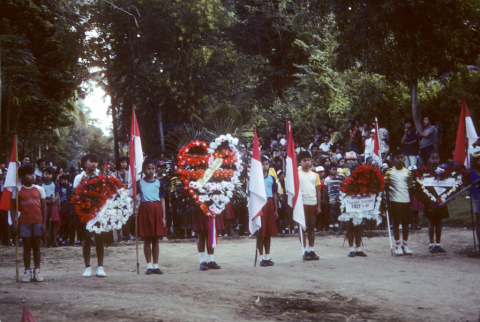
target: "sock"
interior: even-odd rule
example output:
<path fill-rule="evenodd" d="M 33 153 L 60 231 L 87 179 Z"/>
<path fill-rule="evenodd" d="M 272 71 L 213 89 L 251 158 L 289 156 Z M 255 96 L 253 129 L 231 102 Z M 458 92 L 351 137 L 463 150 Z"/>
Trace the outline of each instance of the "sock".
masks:
<path fill-rule="evenodd" d="M 25 268 L 24 270 L 26 271 L 27 270 L 31 270 L 30 266 L 29 268 Z"/>
<path fill-rule="evenodd" d="M 329 228 L 333 228 L 333 225 L 331 224 L 330 223 Z"/>
<path fill-rule="evenodd" d="M 151 263 L 147 263 L 147 269 L 152 269 L 153 267 L 152 268 L 152 263 L 150 262 Z"/>
<path fill-rule="evenodd" d="M 339 226 L 339 224 L 334 224 L 334 225 L 337 229 Z"/>
<path fill-rule="evenodd" d="M 200 263 L 207 261 L 205 259 L 205 252 L 199 252 Z"/>
<path fill-rule="evenodd" d="M 266 260 L 266 255 L 260 255 L 262 259 L 262 260 Z"/>
<path fill-rule="evenodd" d="M 266 261 L 270 260 L 270 258 L 269 254 L 265 254 L 265 260 L 268 260 Z"/>
<path fill-rule="evenodd" d="M 355 248 L 354 247 L 350 247 L 350 252 L 355 252 Z"/>
<path fill-rule="evenodd" d="M 214 255 L 212 254 L 208 254 L 208 262 L 214 262 Z"/>
<path fill-rule="evenodd" d="M 435 243 L 430 243 L 430 246 L 435 246 Z"/>
<path fill-rule="evenodd" d="M 440 247 L 442 245 L 440 243 L 436 243 L 435 246 Z"/>
<path fill-rule="evenodd" d="M 87 265 L 84 267 L 88 268 L 92 266 L 91 265 Z"/>
<path fill-rule="evenodd" d="M 408 243 L 405 239 L 403 242 L 403 246 L 407 246 L 408 244 Z"/>
<path fill-rule="evenodd" d="M 103 269 L 103 265 L 98 265 L 98 268 L 102 267 Z"/>
<path fill-rule="evenodd" d="M 158 269 L 159 268 L 158 263 L 157 264 L 153 264 L 153 269 Z"/>
<path fill-rule="evenodd" d="M 314 252 L 314 248 L 312 245 L 310 248 L 309 246 L 310 252 Z"/>
<path fill-rule="evenodd" d="M 361 248 L 362 247 L 357 247 L 357 250 L 355 251 L 360 252 L 362 251 Z"/>
<path fill-rule="evenodd" d="M 395 240 L 395 242 L 396 246 L 400 246 L 401 245 L 401 241 L 399 240 Z"/>

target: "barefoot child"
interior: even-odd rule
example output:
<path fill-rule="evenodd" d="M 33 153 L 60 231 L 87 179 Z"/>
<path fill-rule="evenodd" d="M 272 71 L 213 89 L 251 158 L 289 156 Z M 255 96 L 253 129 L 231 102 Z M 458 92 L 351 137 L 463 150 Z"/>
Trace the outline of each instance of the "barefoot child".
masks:
<path fill-rule="evenodd" d="M 386 171 L 385 176 L 385 190 L 389 204 L 390 213 L 393 219 L 393 228 L 396 247 L 395 254 L 398 255 L 412 255 L 407 243 L 409 231 L 409 211 L 413 185 L 413 178 L 411 172 L 404 167 L 405 159 L 403 151 L 397 149 L 393 153 L 393 162 L 394 166 Z M 403 242 L 399 238 L 399 225 L 402 225 Z"/>
<path fill-rule="evenodd" d="M 11 210 L 11 214 L 14 231 L 19 232 L 19 237 L 23 239 L 23 256 L 25 268 L 22 282 L 26 283 L 32 280 L 39 282 L 44 281 L 40 273 L 40 263 L 41 259 L 40 244 L 42 233 L 46 231 L 46 222 L 47 216 L 46 212 L 45 191 L 42 187 L 34 184 L 36 176 L 34 174 L 34 167 L 27 165 L 20 168 L 18 171 L 19 176 L 23 183 L 18 192 L 18 202 L 20 215 L 18 228 L 15 221 L 16 201 L 15 203 L 16 193 L 12 194 Z M 32 248 L 33 248 L 34 266 L 33 276 L 30 265 Z"/>
<path fill-rule="evenodd" d="M 145 177 L 137 181 L 137 192 L 140 196 L 140 205 L 138 213 L 138 233 L 144 240 L 144 253 L 147 263 L 147 267 L 146 274 L 163 274 L 158 265 L 159 257 L 159 238 L 163 237 L 167 235 L 165 209 L 165 188 L 162 182 L 155 177 L 156 165 L 154 161 L 150 159 L 145 159 L 142 166 L 142 171 Z M 153 258 L 153 266 L 152 263 L 152 256 Z"/>
<path fill-rule="evenodd" d="M 275 180 L 272 176 L 268 174 L 270 164 L 268 159 L 262 156 L 261 158 L 267 201 L 266 205 L 262 209 L 263 214 L 261 218 L 261 227 L 258 231 L 258 247 L 260 256 L 264 256 L 260 264 L 261 267 L 273 266 L 274 262 L 270 258 L 270 254 L 271 236 L 277 236 L 277 230 L 275 221 L 278 217 L 277 200 L 277 185 Z M 265 255 L 262 253 L 265 247 Z"/>
<path fill-rule="evenodd" d="M 95 243 L 98 265 L 96 275 L 99 277 L 105 277 L 106 275 L 103 267 L 104 253 L 104 243 L 111 242 L 113 241 L 113 235 L 110 233 L 105 233 L 97 234 L 89 232 L 84 226 L 83 228 L 84 233 L 83 250 L 83 254 L 85 265 L 85 270 L 82 276 L 85 277 L 90 277 L 92 272 L 90 261 L 90 257 L 91 251 L 90 246 L 92 239 L 92 234 L 95 239 Z M 82 158 L 83 166 L 85 167 L 85 171 L 77 175 L 74 180 L 73 187 L 75 190 L 81 183 L 82 179 L 92 179 L 98 176 L 98 172 L 97 168 L 99 160 L 98 156 L 95 154 L 87 154 Z"/>
<path fill-rule="evenodd" d="M 59 187 L 56 183 L 52 181 L 54 176 L 55 172 L 52 168 L 45 168 L 43 172 L 43 182 L 40 186 L 44 188 L 46 197 L 47 211 L 47 217 L 48 215 L 47 223 L 51 221 L 44 236 L 44 240 L 49 247 L 57 247 L 57 235 L 58 227 L 61 227 L 61 222 L 58 207 L 57 201 L 58 201 L 60 192 Z M 51 231 L 48 230 L 51 225 Z M 50 240 L 47 240 L 50 235 Z"/>
<path fill-rule="evenodd" d="M 303 151 L 298 154 L 297 158 L 301 166 L 301 170 L 299 172 L 299 177 L 300 189 L 302 192 L 302 197 L 304 206 L 306 229 L 307 227 L 309 245 L 307 249 L 305 232 L 302 231 L 303 235 L 303 247 L 306 249 L 304 255 L 304 260 L 308 261 L 313 260 L 319 260 L 319 256 L 316 255 L 314 250 L 315 234 L 314 230 L 316 221 L 316 215 L 321 212 L 321 204 L 320 179 L 318 175 L 310 170 L 311 158 L 309 152 Z"/>

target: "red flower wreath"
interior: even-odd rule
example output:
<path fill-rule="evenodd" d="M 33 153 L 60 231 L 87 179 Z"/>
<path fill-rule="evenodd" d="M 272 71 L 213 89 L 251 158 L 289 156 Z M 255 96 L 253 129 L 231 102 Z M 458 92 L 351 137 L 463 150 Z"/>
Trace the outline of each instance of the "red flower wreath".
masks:
<path fill-rule="evenodd" d="M 75 193 L 71 200 L 75 212 L 81 223 L 87 223 L 94 218 L 100 209 L 105 205 L 106 201 L 112 197 L 117 191 L 118 188 L 122 187 L 122 182 L 118 179 L 112 176 L 102 174 L 91 179 L 84 178 L 79 186 L 75 189 Z"/>
<path fill-rule="evenodd" d="M 353 195 L 376 194 L 379 192 L 383 192 L 384 188 L 384 178 L 379 169 L 371 165 L 362 165 L 353 171 L 352 175 L 344 181 L 340 190 L 348 195 Z"/>

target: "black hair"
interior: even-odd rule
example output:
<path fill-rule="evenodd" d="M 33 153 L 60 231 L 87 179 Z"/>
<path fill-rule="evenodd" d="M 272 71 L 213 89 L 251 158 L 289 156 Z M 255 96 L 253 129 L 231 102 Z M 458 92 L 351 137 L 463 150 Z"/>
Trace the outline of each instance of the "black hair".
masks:
<path fill-rule="evenodd" d="M 319 148 L 319 145 L 315 143 L 311 145 L 313 146 L 310 148 L 314 149 L 312 148 L 315 147 Z"/>
<path fill-rule="evenodd" d="M 116 170 L 120 170 L 120 164 L 124 161 L 128 162 L 127 163 L 127 168 L 129 165 L 129 158 L 127 157 L 121 157 L 117 160 L 116 165 Z"/>
<path fill-rule="evenodd" d="M 409 118 L 408 118 L 404 120 L 404 124 L 409 123 L 413 125 L 415 124 L 413 119 Z"/>
<path fill-rule="evenodd" d="M 51 168 L 45 168 L 43 171 L 43 173 L 48 173 L 54 175 L 55 175 L 55 170 Z"/>
<path fill-rule="evenodd" d="M 27 174 L 32 174 L 36 171 L 35 170 L 31 165 L 26 165 L 21 167 L 20 167 L 18 171 L 18 174 L 20 178 L 24 177 Z"/>
<path fill-rule="evenodd" d="M 397 156 L 404 155 L 404 154 L 403 150 L 395 149 L 392 154 L 392 158 L 396 158 L 394 157 Z"/>
<path fill-rule="evenodd" d="M 339 166 L 335 163 L 331 163 L 330 168 L 331 170 L 333 168 L 338 169 Z"/>
<path fill-rule="evenodd" d="M 274 158 L 274 162 L 276 163 L 282 161 L 280 157 L 281 156 L 277 156 Z"/>
<path fill-rule="evenodd" d="M 269 157 L 268 159 L 266 156 L 261 156 L 261 161 L 262 163 L 266 161 L 268 161 L 270 163 Z"/>
<path fill-rule="evenodd" d="M 62 175 L 59 177 L 59 181 L 61 181 L 63 179 L 69 181 L 70 177 L 69 175 L 64 175 L 66 174 Z"/>
<path fill-rule="evenodd" d="M 150 164 L 153 164 L 155 167 L 156 170 L 156 162 L 152 159 L 147 159 L 149 158 L 145 159 L 142 165 L 142 172 L 145 172 L 146 166 Z"/>
<path fill-rule="evenodd" d="M 331 124 L 327 123 L 326 122 L 326 126 L 330 129 L 331 127 L 333 130 L 333 126 Z"/>
<path fill-rule="evenodd" d="M 303 151 L 299 153 L 297 157 L 297 161 L 300 162 L 302 161 L 300 160 L 307 159 L 311 159 L 311 156 L 309 152 L 307 151 Z"/>
<path fill-rule="evenodd" d="M 330 140 L 331 136 L 329 134 L 325 134 L 323 137 L 323 138 L 328 137 Z"/>
<path fill-rule="evenodd" d="M 348 123 L 352 123 L 355 124 L 356 120 L 352 118 L 348 120 Z"/>
<path fill-rule="evenodd" d="M 30 156 L 28 155 L 23 155 L 22 158 L 23 161 L 25 158 L 30 158 Z"/>
<path fill-rule="evenodd" d="M 432 126 L 434 124 L 434 120 L 433 116 L 429 114 L 430 115 L 425 115 L 423 119 L 426 118 L 428 118 Z"/>
<path fill-rule="evenodd" d="M 427 155 L 427 162 L 433 154 L 441 155 L 438 153 L 440 152 L 433 151 L 431 152 Z"/>
<path fill-rule="evenodd" d="M 39 165 L 43 162 L 47 162 L 43 159 L 38 159 L 36 162 L 37 166 L 41 166 Z"/>
<path fill-rule="evenodd" d="M 85 168 L 86 167 L 85 163 L 88 161 L 95 162 L 99 162 L 99 158 L 96 154 L 92 153 L 88 153 L 90 154 L 86 154 L 82 159 L 82 164 Z"/>
<path fill-rule="evenodd" d="M 322 132 L 322 131 L 321 127 L 317 127 L 316 129 L 318 132 Z"/>

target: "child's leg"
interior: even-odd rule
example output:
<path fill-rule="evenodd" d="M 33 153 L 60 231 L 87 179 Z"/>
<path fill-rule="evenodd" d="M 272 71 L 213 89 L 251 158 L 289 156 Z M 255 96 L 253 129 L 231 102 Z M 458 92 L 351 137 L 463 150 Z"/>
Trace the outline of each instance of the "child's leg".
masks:
<path fill-rule="evenodd" d="M 406 212 L 402 213 L 402 230 L 403 240 L 404 242 L 408 240 L 409 230 L 409 218 L 408 207 L 404 209 L 406 209 Z"/>
<path fill-rule="evenodd" d="M 84 241 L 83 248 L 83 253 L 85 265 L 86 267 L 90 266 L 90 260 L 91 252 L 90 245 L 91 239 L 88 235 Z"/>
<path fill-rule="evenodd" d="M 151 246 L 152 238 L 150 237 L 144 237 L 144 252 L 145 258 L 147 263 L 151 263 L 152 257 L 152 251 Z"/>
<path fill-rule="evenodd" d="M 32 243 L 34 262 L 35 268 L 40 268 L 41 258 L 40 244 L 41 240 L 41 236 L 37 236 L 30 238 L 32 239 Z"/>
<path fill-rule="evenodd" d="M 152 250 L 153 262 L 154 264 L 158 264 L 159 260 L 159 238 L 157 237 L 153 237 L 152 240 Z"/>
<path fill-rule="evenodd" d="M 264 244 L 265 250 L 265 254 L 268 255 L 270 254 L 271 241 L 271 237 L 269 235 L 268 237 L 264 237 Z"/>
<path fill-rule="evenodd" d="M 97 257 L 98 262 L 98 266 L 103 266 L 104 256 L 104 243 L 102 239 L 101 238 L 97 238 L 95 237 L 95 242 Z M 98 235 L 94 235 L 96 236 Z"/>
<path fill-rule="evenodd" d="M 476 230 L 477 242 L 480 243 L 480 214 L 478 213 L 474 214 L 476 215 L 476 224 L 475 226 Z"/>
<path fill-rule="evenodd" d="M 435 224 L 435 235 L 436 243 L 439 244 L 440 244 L 441 240 L 442 226 L 442 220 L 440 219 L 438 219 Z"/>
<path fill-rule="evenodd" d="M 429 221 L 429 225 L 428 230 L 429 228 L 429 234 L 430 244 L 434 244 L 434 235 L 435 227 L 434 223 L 430 218 Z"/>
<path fill-rule="evenodd" d="M 354 237 L 353 232 L 350 228 L 347 231 L 347 237 L 348 243 L 350 248 L 353 248 L 354 246 L 354 239 L 353 241 Z"/>
<path fill-rule="evenodd" d="M 32 238 L 34 237 L 23 237 L 23 248 L 24 252 L 23 256 L 24 260 L 24 265 L 26 269 L 30 268 L 31 262 L 31 256 L 32 242 Z"/>
<path fill-rule="evenodd" d="M 52 244 L 56 244 L 57 242 L 57 234 L 58 230 L 56 224 L 56 222 L 52 222 L 52 231 L 51 242 Z"/>
<path fill-rule="evenodd" d="M 204 253 L 205 251 L 205 247 L 207 236 L 207 232 L 205 231 L 197 231 L 197 248 L 199 253 Z"/>
<path fill-rule="evenodd" d="M 354 228 L 354 231 L 355 243 L 358 250 L 361 246 L 361 241 L 362 243 L 361 236 L 361 230 L 358 228 Z"/>
<path fill-rule="evenodd" d="M 258 236 L 260 235 L 260 231 L 257 231 L 257 237 L 258 249 L 260 256 L 263 256 L 264 241 L 264 237 Z"/>

